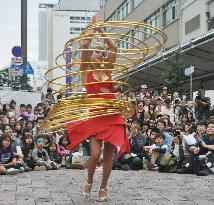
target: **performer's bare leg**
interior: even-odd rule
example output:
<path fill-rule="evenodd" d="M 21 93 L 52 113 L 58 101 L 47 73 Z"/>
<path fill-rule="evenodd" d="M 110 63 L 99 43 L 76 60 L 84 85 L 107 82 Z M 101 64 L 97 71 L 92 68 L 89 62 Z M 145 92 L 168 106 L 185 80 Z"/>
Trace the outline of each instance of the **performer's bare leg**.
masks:
<path fill-rule="evenodd" d="M 96 166 L 99 160 L 101 152 L 101 145 L 102 145 L 101 141 L 96 140 L 96 138 L 95 137 L 91 137 L 90 140 L 90 157 L 88 161 L 87 166 L 88 177 L 87 182 L 83 189 L 83 194 L 85 199 L 91 198 L 90 197 L 90 193 L 92 186 L 94 173 L 96 168 Z"/>
<path fill-rule="evenodd" d="M 97 164 L 99 160 L 101 152 L 101 145 L 102 145 L 101 141 L 96 140 L 96 138 L 95 137 L 91 137 L 90 140 L 90 157 L 88 161 L 87 167 L 88 175 L 88 184 L 92 184 L 93 182 L 93 177 L 96 167 Z"/>
<path fill-rule="evenodd" d="M 102 182 L 100 188 L 106 188 L 108 180 L 109 177 L 112 169 L 112 155 L 114 147 L 112 144 L 108 143 L 104 143 L 104 147 L 103 160 L 103 175 Z"/>
<path fill-rule="evenodd" d="M 104 145 L 103 162 L 103 176 L 102 181 L 99 192 L 99 197 L 100 201 L 105 201 L 107 199 L 106 188 L 109 176 L 110 176 L 112 168 L 112 155 L 114 147 L 113 145 L 109 143 L 105 143 Z"/>

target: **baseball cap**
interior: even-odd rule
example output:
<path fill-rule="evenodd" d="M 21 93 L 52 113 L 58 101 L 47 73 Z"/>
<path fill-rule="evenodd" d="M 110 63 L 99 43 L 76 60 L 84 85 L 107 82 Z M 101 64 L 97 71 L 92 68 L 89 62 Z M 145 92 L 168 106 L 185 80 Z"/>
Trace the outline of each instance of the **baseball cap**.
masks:
<path fill-rule="evenodd" d="M 142 85 L 141 88 L 143 89 L 147 89 L 147 85 Z"/>

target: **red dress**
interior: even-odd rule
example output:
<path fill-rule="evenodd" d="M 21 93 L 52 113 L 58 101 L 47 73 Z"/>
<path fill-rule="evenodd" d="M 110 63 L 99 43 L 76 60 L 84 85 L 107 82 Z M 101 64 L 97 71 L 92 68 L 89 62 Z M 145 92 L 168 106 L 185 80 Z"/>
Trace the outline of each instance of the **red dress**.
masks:
<path fill-rule="evenodd" d="M 86 139 L 95 136 L 97 140 L 99 140 L 113 144 L 117 149 L 117 156 L 120 156 L 124 152 L 129 152 L 130 148 L 127 136 L 125 131 L 126 127 L 124 120 L 121 114 L 108 114 L 110 115 L 96 117 L 76 122 L 73 122 L 67 125 L 67 133 L 69 137 L 71 143 L 67 147 L 68 149 L 72 149 L 84 141 Z M 99 84 L 86 85 L 86 89 L 88 94 L 94 94 L 101 93 L 100 88 L 108 88 L 111 93 L 115 93 L 114 87 L 112 83 L 101 83 Z M 101 95 L 95 95 L 89 97 L 91 98 L 105 98 L 116 99 L 115 95 L 111 94 L 105 94 Z M 88 78 L 88 83 L 93 82 L 98 82 L 94 77 L 93 72 L 90 72 Z"/>

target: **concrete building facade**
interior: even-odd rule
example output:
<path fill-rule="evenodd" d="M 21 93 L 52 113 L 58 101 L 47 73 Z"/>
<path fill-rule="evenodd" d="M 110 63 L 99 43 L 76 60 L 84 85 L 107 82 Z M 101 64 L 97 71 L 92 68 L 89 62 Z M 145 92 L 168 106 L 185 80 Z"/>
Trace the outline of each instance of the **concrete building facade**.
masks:
<path fill-rule="evenodd" d="M 76 1 L 74 0 L 61 0 L 53 11 L 49 17 L 48 38 L 48 67 L 51 68 L 57 65 L 56 64 L 55 60 L 57 56 L 63 52 L 65 44 L 68 40 L 77 36 L 83 32 L 85 28 L 91 21 L 92 17 L 100 8 L 100 0 L 95 0 L 89 4 L 87 0 Z M 62 76 L 66 74 L 64 69 L 58 68 L 49 73 L 48 78 L 53 79 L 57 77 Z M 67 78 L 63 77 L 54 82 L 61 84 L 65 84 Z M 58 64 L 65 64 L 65 60 L 63 58 L 59 58 Z M 53 90 L 58 90 L 62 87 L 59 85 L 53 85 Z"/>
<path fill-rule="evenodd" d="M 38 52 L 39 50 L 38 56 L 38 60 L 41 61 L 47 61 L 48 57 L 47 58 L 48 52 L 48 46 L 47 42 L 48 36 L 48 19 L 50 15 L 54 8 L 54 4 L 39 4 L 39 39 Z"/>
<path fill-rule="evenodd" d="M 149 87 L 160 87 L 162 84 L 162 74 L 166 65 L 166 60 L 176 51 L 181 50 L 184 63 L 188 66 L 193 65 L 195 68 L 195 72 L 193 76 L 194 84 L 194 89 L 198 89 L 199 87 L 209 88 L 214 86 L 214 81 L 212 81 L 214 74 L 214 54 L 212 50 L 212 47 L 214 43 L 214 0 L 162 0 L 158 1 L 144 0 L 107 0 L 99 12 L 99 16 L 105 21 L 115 21 L 119 20 L 139 22 L 144 22 L 160 29 L 167 34 L 168 39 L 163 47 L 162 51 L 157 53 L 157 55 L 145 60 L 144 62 L 140 63 L 136 69 L 130 73 L 130 84 L 134 87 L 136 87 L 146 83 Z M 187 77 L 184 76 L 182 83 L 189 82 Z"/>

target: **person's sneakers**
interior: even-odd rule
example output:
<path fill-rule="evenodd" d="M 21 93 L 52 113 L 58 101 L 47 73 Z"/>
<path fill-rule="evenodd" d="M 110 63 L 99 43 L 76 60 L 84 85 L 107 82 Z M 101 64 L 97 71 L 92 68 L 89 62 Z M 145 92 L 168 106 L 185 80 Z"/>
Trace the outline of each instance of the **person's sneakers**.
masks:
<path fill-rule="evenodd" d="M 209 174 L 207 172 L 202 170 L 203 171 L 199 171 L 197 174 L 197 176 L 207 176 Z"/>
<path fill-rule="evenodd" d="M 130 166 L 128 164 L 124 164 L 122 165 L 121 166 L 121 170 L 127 171 L 131 170 Z"/>
<path fill-rule="evenodd" d="M 70 165 L 70 168 L 73 169 L 78 169 L 82 170 L 86 168 L 86 166 L 84 164 L 80 163 L 74 163 Z"/>
<path fill-rule="evenodd" d="M 21 173 L 25 172 L 25 168 L 24 167 L 20 167 L 19 169 L 19 173 Z"/>
<path fill-rule="evenodd" d="M 28 167 L 23 167 L 25 168 L 25 172 L 28 172 L 33 170 L 33 169 L 27 166 Z"/>
<path fill-rule="evenodd" d="M 56 168 L 58 170 L 60 170 L 61 169 L 61 165 L 59 163 Z"/>
<path fill-rule="evenodd" d="M 19 170 L 18 169 L 10 168 L 6 170 L 6 175 L 15 175 L 19 173 Z"/>
<path fill-rule="evenodd" d="M 186 168 L 179 168 L 181 169 L 177 169 L 177 173 L 180 174 L 187 174 L 188 173 Z"/>
<path fill-rule="evenodd" d="M 46 171 L 46 167 L 44 166 L 35 166 L 34 170 L 37 171 Z"/>
<path fill-rule="evenodd" d="M 61 166 L 64 167 L 66 166 L 66 162 L 65 157 L 62 157 L 62 159 Z"/>
<path fill-rule="evenodd" d="M 197 176 L 206 176 L 211 174 L 211 172 L 209 168 L 205 166 L 206 167 L 204 167 L 200 170 L 197 172 Z"/>

